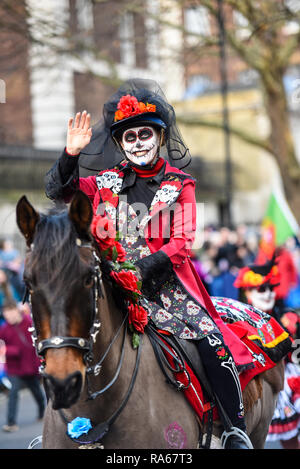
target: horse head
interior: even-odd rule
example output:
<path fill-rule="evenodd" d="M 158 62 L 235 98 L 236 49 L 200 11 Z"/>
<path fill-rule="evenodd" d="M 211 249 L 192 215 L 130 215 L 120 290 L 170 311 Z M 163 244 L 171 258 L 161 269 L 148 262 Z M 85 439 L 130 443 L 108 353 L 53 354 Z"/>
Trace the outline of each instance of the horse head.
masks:
<path fill-rule="evenodd" d="M 24 271 L 24 281 L 30 296 L 33 323 L 35 331 L 35 344 L 39 355 L 44 359 L 43 374 L 45 389 L 54 409 L 68 408 L 78 400 L 84 384 L 86 368 L 91 357 L 94 336 L 100 325 L 97 321 L 97 304 L 101 281 L 100 276 L 100 261 L 90 233 L 90 226 L 93 216 L 92 206 L 87 196 L 83 192 L 77 191 L 68 209 L 55 209 L 47 215 L 38 213 L 23 195 L 17 205 L 17 224 L 26 241 L 27 249 Z"/>

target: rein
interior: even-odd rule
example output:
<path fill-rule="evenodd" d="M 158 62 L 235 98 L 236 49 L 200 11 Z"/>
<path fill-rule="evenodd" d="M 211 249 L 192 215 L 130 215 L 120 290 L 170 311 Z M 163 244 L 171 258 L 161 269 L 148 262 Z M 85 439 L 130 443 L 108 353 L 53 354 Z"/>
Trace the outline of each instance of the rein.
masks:
<path fill-rule="evenodd" d="M 115 374 L 111 381 L 102 389 L 96 392 L 91 393 L 89 385 L 89 381 L 87 381 L 88 393 L 88 400 L 94 400 L 98 396 L 104 393 L 108 389 L 112 386 L 117 379 L 121 370 L 122 365 L 123 361 L 125 348 L 126 328 L 126 321 L 128 317 L 128 312 L 122 322 L 120 327 L 100 360 L 97 364 L 92 367 L 88 368 L 86 372 L 87 376 L 92 373 L 95 377 L 100 373 L 103 362 L 113 344 L 119 335 L 122 328 L 124 325 L 124 331 L 122 344 L 121 355 L 119 363 Z"/>
<path fill-rule="evenodd" d="M 82 434 L 80 438 L 70 438 L 74 441 L 83 445 L 89 445 L 97 443 L 109 432 L 110 426 L 114 423 L 125 407 L 128 401 L 134 386 L 136 379 L 140 362 L 141 353 L 142 345 L 142 340 L 141 338 L 137 353 L 135 366 L 131 380 L 128 389 L 124 398 L 117 410 L 113 414 L 109 419 L 98 424 L 93 428 L 86 434 Z M 61 409 L 58 411 L 64 422 L 67 424 L 69 423 Z M 113 383 L 114 381 L 107 386 L 97 393 L 96 393 L 95 397 L 107 390 Z"/>

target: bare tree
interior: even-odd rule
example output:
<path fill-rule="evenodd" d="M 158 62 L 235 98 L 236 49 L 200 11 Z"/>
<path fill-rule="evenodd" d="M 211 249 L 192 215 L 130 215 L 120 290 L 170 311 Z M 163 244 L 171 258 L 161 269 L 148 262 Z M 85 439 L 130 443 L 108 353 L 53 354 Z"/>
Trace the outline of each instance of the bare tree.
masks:
<path fill-rule="evenodd" d="M 226 39 L 230 54 L 240 57 L 250 69 L 257 71 L 264 100 L 264 105 L 270 124 L 270 133 L 265 139 L 255 134 L 250 134 L 247 129 L 230 127 L 231 133 L 249 144 L 259 147 L 273 155 L 278 165 L 281 175 L 286 196 L 296 217 L 300 219 L 300 166 L 296 156 L 295 148 L 290 128 L 288 104 L 283 80 L 286 72 L 291 63 L 294 54 L 299 50 L 300 40 L 300 27 L 295 33 L 287 35 L 283 31 L 289 21 L 300 24 L 300 9 L 295 0 L 223 0 L 223 6 L 229 16 L 236 12 L 243 17 L 247 34 L 240 35 L 240 30 L 232 20 L 226 23 Z M 174 24 L 156 17 L 162 25 L 179 29 L 185 37 L 194 36 L 193 46 L 185 48 L 185 53 L 193 56 L 195 61 L 208 54 L 215 57 L 218 53 L 218 42 L 217 25 L 213 35 L 207 35 L 191 33 L 185 29 L 183 24 Z M 210 14 L 216 26 L 219 13 L 217 0 L 174 0 L 180 8 L 205 7 Z M 191 126 L 204 126 L 221 130 L 223 125 L 221 121 L 212 121 L 195 114 L 191 115 L 178 115 L 178 121 Z M 141 0 L 133 0 L 126 6 L 133 11 L 139 11 L 141 4 Z"/>
<path fill-rule="evenodd" d="M 66 64 L 66 59 L 72 59 L 77 62 L 80 67 L 88 73 L 93 74 L 93 70 L 88 64 L 99 61 L 105 62 L 109 69 L 109 73 L 97 74 L 98 78 L 109 82 L 118 86 L 120 82 L 116 70 L 116 61 L 107 52 L 107 45 L 113 43 L 111 34 L 109 30 L 101 38 L 102 43 L 97 42 L 93 23 L 83 28 L 79 27 L 74 15 L 80 16 L 82 11 L 76 8 L 74 0 L 69 1 L 70 6 L 61 17 L 56 10 L 55 3 L 41 2 L 34 0 L 2 0 L 0 4 L 0 33 L 1 43 L 0 64 L 2 73 L 6 71 L 10 72 L 24 67 L 24 56 L 28 56 L 30 48 L 31 65 L 50 67 Z M 82 9 L 86 6 L 94 7 L 101 4 L 109 4 L 107 0 L 97 1 L 87 0 L 82 3 Z M 121 16 L 117 15 L 108 22 L 116 31 Z M 121 0 L 116 0 L 117 11 L 121 8 Z M 119 36 L 115 33 L 115 39 Z M 89 61 L 85 60 L 89 56 Z"/>
<path fill-rule="evenodd" d="M 223 0 L 223 4 L 234 12 L 238 12 L 246 21 L 247 35 L 239 35 L 235 25 L 231 21 L 226 29 L 226 37 L 227 43 L 232 52 L 238 55 L 251 69 L 256 71 L 259 77 L 266 111 L 270 124 L 270 133 L 266 139 L 262 139 L 255 135 L 249 135 L 246 129 L 240 129 L 232 128 L 232 133 L 251 144 L 259 146 L 273 155 L 278 165 L 281 175 L 286 196 L 296 217 L 300 219 L 300 167 L 296 155 L 295 148 L 290 128 L 288 104 L 284 84 L 284 76 L 291 63 L 291 59 L 299 47 L 300 43 L 300 30 L 290 35 L 284 35 L 284 29 L 289 21 L 293 21 L 299 24 L 300 16 L 292 2 L 277 0 Z M 215 0 L 200 0 L 192 3 L 205 6 L 213 17 L 217 20 L 218 10 Z M 194 124 L 209 125 L 209 123 L 196 119 Z M 200 47 L 209 47 L 202 41 Z M 220 126 L 220 122 L 210 125 Z M 183 0 L 182 5 L 188 4 Z"/>

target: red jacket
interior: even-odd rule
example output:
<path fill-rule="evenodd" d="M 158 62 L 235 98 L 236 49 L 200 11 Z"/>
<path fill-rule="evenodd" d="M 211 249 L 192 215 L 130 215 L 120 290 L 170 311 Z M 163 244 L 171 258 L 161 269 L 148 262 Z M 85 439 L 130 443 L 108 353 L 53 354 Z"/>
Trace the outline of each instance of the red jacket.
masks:
<path fill-rule="evenodd" d="M 34 347 L 33 346 L 31 336 L 28 329 L 32 324 L 31 318 L 25 314 L 20 324 L 12 325 L 5 323 L 0 327 L 0 338 L 5 342 L 6 352 L 6 371 L 9 376 L 39 375 L 39 370 L 40 361 L 38 358 Z"/>
<path fill-rule="evenodd" d="M 150 207 L 149 215 L 144 222 L 144 232 L 146 242 L 152 254 L 161 250 L 167 255 L 172 263 L 173 269 L 180 281 L 187 290 L 201 305 L 205 307 L 209 314 L 215 321 L 232 353 L 237 364 L 242 365 L 252 363 L 252 357 L 247 348 L 241 341 L 227 326 L 221 319 L 216 310 L 190 259 L 191 249 L 195 238 L 196 226 L 196 215 L 195 182 L 193 178 L 182 171 L 172 166 L 167 162 L 165 168 L 165 174 L 156 198 L 156 202 Z M 95 214 L 100 203 L 108 202 L 116 208 L 118 204 L 118 195 L 104 187 L 102 182 L 105 172 L 116 173 L 122 179 L 122 165 L 117 169 L 101 171 L 98 176 L 92 176 L 85 178 L 79 178 L 79 188 L 88 195 L 93 205 Z M 175 189 L 172 197 L 166 202 L 161 200 L 159 192 L 165 186 Z M 170 209 L 173 213 L 170 218 Z"/>

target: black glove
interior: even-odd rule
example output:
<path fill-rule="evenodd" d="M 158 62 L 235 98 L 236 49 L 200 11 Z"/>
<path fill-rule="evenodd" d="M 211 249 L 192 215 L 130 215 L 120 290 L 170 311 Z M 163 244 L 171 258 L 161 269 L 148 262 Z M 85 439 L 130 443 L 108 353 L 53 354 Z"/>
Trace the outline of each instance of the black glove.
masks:
<path fill-rule="evenodd" d="M 153 296 L 161 287 L 167 280 L 169 280 L 173 272 L 173 268 L 172 263 L 167 255 L 162 251 L 158 251 L 152 254 L 137 261 L 135 265 L 137 268 L 137 272 L 140 273 L 142 282 L 142 292 L 147 296 Z"/>

